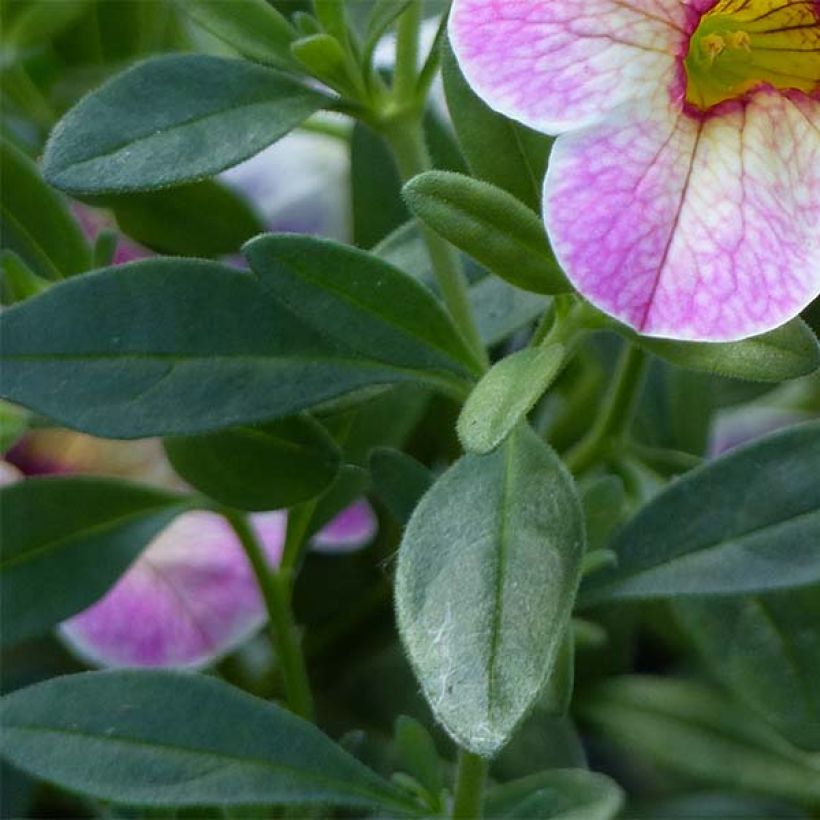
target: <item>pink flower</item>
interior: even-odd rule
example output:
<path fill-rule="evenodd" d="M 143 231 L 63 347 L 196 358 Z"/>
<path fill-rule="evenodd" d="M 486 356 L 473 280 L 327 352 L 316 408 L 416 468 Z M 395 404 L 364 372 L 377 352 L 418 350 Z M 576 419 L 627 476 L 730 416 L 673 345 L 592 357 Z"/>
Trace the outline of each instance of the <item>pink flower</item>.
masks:
<path fill-rule="evenodd" d="M 558 136 L 544 187 L 544 219 L 557 256 L 578 291 L 599 308 L 647 335 L 699 341 L 734 341 L 773 329 L 800 313 L 820 292 L 820 1 L 809 0 L 454 0 L 450 24 L 451 41 L 465 76 L 477 93 L 493 108 L 533 128 Z"/>
<path fill-rule="evenodd" d="M 266 623 L 266 612 L 247 558 L 233 530 L 221 516 L 207 511 L 192 511 L 180 516 L 151 542 L 135 562 L 101 600 L 62 624 L 58 630 L 70 649 L 92 665 L 110 667 L 157 667 L 196 668 L 209 665 L 241 645 Z M 102 440 L 69 431 L 51 430 L 32 432 L 9 453 L 10 464 L 0 461 L 0 483 L 28 475 L 83 473 L 116 476 L 164 487 L 181 487 L 181 480 L 172 472 L 158 440 L 127 442 Z M 372 540 L 378 527 L 373 509 L 363 498 L 344 510 L 313 538 L 313 548 L 326 553 L 345 553 L 360 549 Z M 251 522 L 272 566 L 277 566 L 283 549 L 287 520 L 284 510 L 251 515 Z"/>

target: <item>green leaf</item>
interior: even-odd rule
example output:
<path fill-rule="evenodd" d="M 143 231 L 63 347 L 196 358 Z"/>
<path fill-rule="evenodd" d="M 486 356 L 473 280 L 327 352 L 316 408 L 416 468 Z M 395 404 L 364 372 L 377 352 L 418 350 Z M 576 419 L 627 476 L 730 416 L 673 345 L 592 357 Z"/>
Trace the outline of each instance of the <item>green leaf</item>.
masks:
<path fill-rule="evenodd" d="M 258 277 L 219 264 L 192 260 L 151 259 L 75 278 L 2 313 L 2 395 L 73 428 L 112 438 L 136 438 L 154 435 L 190 435 L 286 417 L 362 388 L 395 383 L 420 382 L 455 392 L 463 391 L 468 370 L 448 353 L 459 354 L 464 347 L 435 301 L 416 284 L 405 282 L 401 273 L 364 255 L 362 267 L 355 251 L 308 238 L 282 237 L 253 246 L 270 275 Z M 287 261 L 289 251 L 305 265 L 327 268 L 317 276 L 339 277 L 337 293 L 302 282 Z M 384 306 L 388 316 L 413 305 L 394 327 L 379 316 L 379 288 L 391 298 Z M 378 283 L 363 301 L 376 310 L 371 314 L 347 301 L 353 289 L 367 290 L 369 282 Z M 422 327 L 423 338 L 413 336 L 416 327 Z M 280 299 L 294 300 L 286 307 Z"/>
<path fill-rule="evenodd" d="M 417 176 L 404 187 L 403 195 L 411 210 L 431 228 L 501 278 L 524 290 L 547 294 L 563 293 L 571 289 L 549 247 L 543 224 L 536 214 L 507 192 L 490 184 L 459 174 L 443 171 L 432 171 Z"/>
<path fill-rule="evenodd" d="M 396 608 L 401 636 L 424 692 L 438 720 L 459 743 L 475 753 L 490 757 L 500 750 L 535 703 L 552 668 L 571 613 L 584 549 L 584 533 L 581 509 L 572 481 L 553 452 L 529 428 L 521 428 L 498 450 L 487 456 L 466 455 L 443 475 L 421 501 L 410 521 L 400 549 L 396 581 Z"/>
<path fill-rule="evenodd" d="M 376 0 L 367 20 L 364 38 L 362 64 L 366 68 L 370 67 L 375 50 L 380 40 L 388 29 L 410 4 L 411 0 Z"/>
<path fill-rule="evenodd" d="M 485 806 L 486 816 L 494 818 L 537 818 L 541 820 L 611 820 L 620 812 L 624 799 L 623 792 L 614 781 L 604 775 L 579 769 L 564 769 L 547 771 L 496 787 L 488 793 Z"/>
<path fill-rule="evenodd" d="M 820 765 L 810 756 L 797 750 L 763 723 L 754 720 L 754 716 L 713 691 L 693 682 L 636 676 L 611 680 L 600 686 L 581 705 L 581 714 L 612 742 L 657 765 L 712 784 L 782 797 L 820 806 Z"/>
<path fill-rule="evenodd" d="M 694 470 L 671 485 L 638 513 L 616 537 L 611 547 L 618 554 L 618 567 L 594 574 L 584 586 L 582 603 L 589 604 L 609 600 L 695 595 L 736 594 L 802 586 L 820 581 L 820 483 L 817 479 L 817 467 L 820 462 L 820 421 L 778 433 Z"/>
<path fill-rule="evenodd" d="M 552 140 L 512 121 L 493 111 L 475 95 L 462 74 L 449 42 L 444 41 L 442 55 L 442 73 L 447 102 L 463 153 L 474 175 L 507 191 L 538 214 L 541 210 L 543 181 Z"/>
<path fill-rule="evenodd" d="M 438 753 L 435 743 L 426 728 L 416 720 L 401 715 L 396 722 L 395 735 L 395 742 L 400 769 L 415 778 L 431 796 L 438 796 L 444 787 Z"/>
<path fill-rule="evenodd" d="M 705 661 L 709 670 L 742 702 L 763 716 L 799 747 L 820 751 L 820 635 L 820 586 L 762 596 L 674 601 L 673 610 L 680 624 Z"/>
<path fill-rule="evenodd" d="M 238 428 L 203 436 L 169 438 L 165 440 L 165 450 L 175 470 L 182 478 L 208 497 L 228 506 L 251 511 L 272 510 L 289 507 L 320 495 L 333 481 L 340 466 L 340 451 L 333 440 L 320 424 L 306 415 L 260 425 Z"/>
<path fill-rule="evenodd" d="M 90 605 L 101 597 L 149 542 L 174 518 L 191 505 L 185 497 L 119 481 L 84 477 L 31 479 L 0 488 L 0 529 L 4 551 L 0 560 L 0 582 L 3 630 L 2 643 L 9 644 L 46 632 L 53 626 Z"/>
<path fill-rule="evenodd" d="M 50 280 L 58 280 L 87 270 L 91 265 L 91 251 L 79 227 L 72 218 L 59 195 L 43 182 L 36 165 L 22 152 L 5 139 L 0 139 L 0 175 L 4 183 L 0 187 L 0 235 L 3 247 L 16 253 L 35 272 Z"/>
<path fill-rule="evenodd" d="M 4 455 L 25 433 L 28 427 L 29 415 L 24 409 L 0 400 L 0 455 Z"/>
<path fill-rule="evenodd" d="M 203 181 L 170 189 L 132 194 L 107 199 L 105 204 L 114 211 L 119 227 L 130 237 L 159 253 L 184 256 L 215 257 L 237 253 L 245 242 L 265 230 L 264 225 L 244 199 L 225 186 L 213 180 Z"/>
<path fill-rule="evenodd" d="M 0 702 L 1 748 L 6 759 L 31 774 L 66 788 L 98 799 L 137 806 L 194 807 L 240 805 L 336 806 L 389 809 L 400 814 L 413 811 L 413 804 L 397 790 L 350 756 L 312 725 L 269 702 L 257 699 L 212 677 L 183 673 L 153 671 L 108 671 L 55 678 L 8 695 Z"/>
<path fill-rule="evenodd" d="M 71 26 L 87 12 L 91 5 L 91 0 L 63 0 L 59 3 L 55 3 L 51 0 L 29 0 L 24 3 L 18 2 L 16 11 L 11 3 L 4 3 L 2 11 L 4 19 L 3 48 L 7 53 L 3 57 L 6 63 L 25 56 L 27 50 L 47 43 Z"/>
<path fill-rule="evenodd" d="M 234 49 L 238 53 L 252 60 L 278 68 L 292 70 L 297 67 L 290 54 L 290 45 L 297 35 L 285 16 L 263 0 L 177 0 L 186 13 L 198 24 Z"/>
<path fill-rule="evenodd" d="M 397 365 L 455 373 L 480 372 L 480 366 L 447 315 L 430 293 L 411 278 L 372 255 L 343 245 L 307 237 L 265 235 L 251 241 L 242 249 L 253 270 L 260 274 L 282 303 L 306 320 L 317 332 L 330 335 L 340 345 L 358 353 L 361 357 L 393 362 Z"/>
<path fill-rule="evenodd" d="M 514 428 L 529 412 L 556 378 L 564 362 L 564 349 L 562 345 L 556 344 L 543 347 L 521 350 L 498 362 L 482 379 L 473 391 L 462 410 L 458 422 L 457 431 L 462 445 L 467 452 L 482 454 L 492 451 L 504 441 Z"/>
<path fill-rule="evenodd" d="M 622 333 L 648 351 L 680 367 L 716 374 L 724 377 L 763 382 L 779 382 L 804 376 L 814 372 L 820 367 L 820 345 L 816 336 L 804 321 L 798 318 L 775 330 L 759 336 L 733 343 L 688 343 L 640 336 L 622 327 L 618 328 Z"/>
<path fill-rule="evenodd" d="M 351 144 L 351 189 L 354 244 L 362 248 L 372 248 L 407 221 L 410 215 L 401 198 L 401 180 L 397 166 L 383 139 L 365 125 L 357 123 L 354 129 Z"/>
<path fill-rule="evenodd" d="M 386 449 L 376 449 L 370 457 L 370 468 L 375 492 L 400 523 L 406 524 L 423 495 L 429 490 L 434 480 L 432 472 L 425 466 L 401 451 Z"/>
<path fill-rule="evenodd" d="M 252 156 L 283 136 L 329 102 L 329 98 L 285 75 L 247 62 L 203 55 L 172 55 L 154 58 L 128 69 L 80 101 L 56 126 L 47 144 L 43 162 L 44 177 L 54 186 L 73 194 L 85 195 L 156 189 L 209 177 Z"/>
<path fill-rule="evenodd" d="M 0 304 L 7 306 L 23 301 L 45 291 L 50 287 L 51 283 L 34 273 L 18 255 L 12 251 L 4 250 L 0 252 Z"/>
<path fill-rule="evenodd" d="M 317 33 L 296 40 L 291 46 L 291 52 L 296 60 L 314 76 L 331 86 L 345 87 L 348 81 L 347 69 L 348 59 L 346 52 L 337 39 L 327 33 Z"/>

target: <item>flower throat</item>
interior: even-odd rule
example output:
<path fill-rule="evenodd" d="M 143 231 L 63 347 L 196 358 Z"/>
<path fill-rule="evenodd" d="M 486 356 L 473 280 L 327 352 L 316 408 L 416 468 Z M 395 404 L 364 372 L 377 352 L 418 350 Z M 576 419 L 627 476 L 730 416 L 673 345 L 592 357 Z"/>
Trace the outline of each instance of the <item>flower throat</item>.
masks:
<path fill-rule="evenodd" d="M 722 102 L 737 98 L 764 83 L 782 90 L 792 89 L 808 93 L 820 92 L 820 3 L 816 0 L 720 0 L 710 11 L 704 14 L 691 38 L 685 62 L 686 78 L 686 102 L 704 111 Z"/>

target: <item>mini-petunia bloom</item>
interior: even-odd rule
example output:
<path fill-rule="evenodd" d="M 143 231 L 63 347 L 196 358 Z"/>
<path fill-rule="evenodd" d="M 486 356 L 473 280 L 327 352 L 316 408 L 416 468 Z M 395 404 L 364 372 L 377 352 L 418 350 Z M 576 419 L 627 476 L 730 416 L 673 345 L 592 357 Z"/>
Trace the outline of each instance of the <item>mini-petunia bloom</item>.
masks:
<path fill-rule="evenodd" d="M 577 290 L 597 307 L 645 334 L 692 341 L 733 341 L 768 331 L 791 319 L 820 294 L 820 0 L 453 0 L 449 34 L 463 73 L 473 88 L 493 109 L 534 129 L 557 136 L 544 186 L 544 218 L 556 255 Z"/>
<path fill-rule="evenodd" d="M 100 600 L 60 625 L 59 634 L 71 651 L 93 666 L 120 667 L 199 668 L 210 665 L 243 644 L 263 626 L 268 616 L 251 568 L 235 532 L 223 517 L 208 511 L 190 511 L 178 517 L 150 543 L 131 566 Z M 65 430 L 32 431 L 8 453 L 9 463 L 0 460 L 0 483 L 35 475 L 89 474 L 115 476 L 167 488 L 183 488 L 183 483 L 173 472 L 158 440 L 108 441 Z M 314 536 L 310 546 L 324 553 L 345 554 L 364 547 L 373 540 L 378 526 L 374 512 L 366 500 L 360 499 L 341 512 Z M 250 519 L 270 564 L 275 567 L 281 558 L 286 532 L 287 512 L 275 511 L 251 515 Z"/>

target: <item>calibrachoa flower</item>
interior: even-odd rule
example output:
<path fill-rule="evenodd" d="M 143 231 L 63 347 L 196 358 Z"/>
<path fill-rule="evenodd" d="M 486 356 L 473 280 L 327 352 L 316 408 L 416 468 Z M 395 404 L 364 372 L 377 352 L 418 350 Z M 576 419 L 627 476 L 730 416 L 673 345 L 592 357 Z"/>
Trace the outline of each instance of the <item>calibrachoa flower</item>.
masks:
<path fill-rule="evenodd" d="M 118 667 L 201 667 L 210 664 L 242 644 L 266 623 L 266 611 L 247 559 L 233 530 L 221 516 L 204 510 L 182 514 L 150 543 L 143 553 L 100 601 L 62 624 L 58 630 L 70 648 L 92 665 Z M 22 477 L 17 468 L 30 475 L 85 473 L 117 476 L 165 487 L 182 486 L 163 456 L 161 445 L 155 439 L 136 442 L 105 441 L 65 430 L 35 431 L 18 444 L 8 456 L 12 464 L 0 461 L 0 483 Z M 375 536 L 376 518 L 368 502 L 361 500 L 348 507 L 314 537 L 313 547 L 325 553 L 345 553 L 363 547 Z M 287 513 L 280 511 L 251 515 L 251 521 L 272 566 L 280 561 L 286 531 Z"/>
<path fill-rule="evenodd" d="M 454 0 L 450 24 L 451 41 L 465 77 L 492 108 L 533 128 L 557 137 L 544 187 L 544 219 L 557 256 L 579 292 L 599 308 L 648 335 L 703 341 L 737 340 L 773 329 L 798 314 L 820 293 L 820 1 L 811 0 Z"/>

